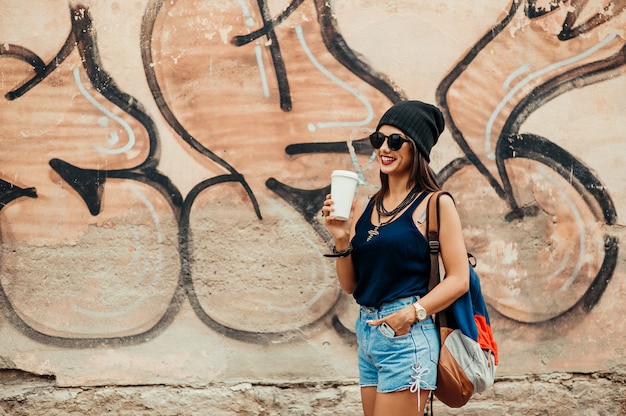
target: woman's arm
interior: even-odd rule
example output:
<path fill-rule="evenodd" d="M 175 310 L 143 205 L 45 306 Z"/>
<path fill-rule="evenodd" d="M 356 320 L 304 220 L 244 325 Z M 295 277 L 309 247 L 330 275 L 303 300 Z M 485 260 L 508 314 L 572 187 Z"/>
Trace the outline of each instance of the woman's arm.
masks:
<path fill-rule="evenodd" d="M 469 289 L 469 270 L 468 261 L 461 222 L 453 200 L 449 195 L 442 195 L 440 199 L 440 207 L 439 212 L 440 222 L 439 237 L 441 256 L 446 275 L 445 279 L 438 284 L 435 288 L 418 301 L 426 309 L 428 316 L 441 311 L 449 306 Z"/>
<path fill-rule="evenodd" d="M 355 232 L 356 221 L 358 217 L 354 212 L 362 213 L 365 201 L 353 202 L 350 218 L 344 221 L 340 220 L 336 220 L 332 213 L 332 206 L 333 202 L 329 195 L 327 195 L 322 211 L 324 216 L 324 224 L 330 232 L 333 237 L 336 251 L 340 252 L 348 249 L 352 238 Z M 350 253 L 345 257 L 336 257 L 336 270 L 341 289 L 348 294 L 352 294 L 356 287 L 356 274 Z"/>

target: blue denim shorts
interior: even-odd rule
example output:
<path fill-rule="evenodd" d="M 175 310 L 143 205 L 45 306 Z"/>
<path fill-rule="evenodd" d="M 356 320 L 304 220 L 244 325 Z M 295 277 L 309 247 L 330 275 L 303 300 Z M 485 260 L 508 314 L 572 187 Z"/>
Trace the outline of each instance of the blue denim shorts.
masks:
<path fill-rule="evenodd" d="M 381 327 L 369 325 L 366 321 L 379 319 L 389 315 L 415 302 L 418 297 L 406 297 L 384 304 L 378 309 L 361 306 L 359 318 L 356 323 L 356 332 L 358 344 L 358 358 L 360 386 L 365 387 L 376 386 L 378 392 L 385 393 L 409 389 L 416 392 L 420 389 L 434 390 L 436 385 L 437 371 L 437 365 L 440 349 L 438 332 L 434 323 L 430 317 L 423 321 L 414 323 L 407 334 L 391 337 L 381 331 Z"/>

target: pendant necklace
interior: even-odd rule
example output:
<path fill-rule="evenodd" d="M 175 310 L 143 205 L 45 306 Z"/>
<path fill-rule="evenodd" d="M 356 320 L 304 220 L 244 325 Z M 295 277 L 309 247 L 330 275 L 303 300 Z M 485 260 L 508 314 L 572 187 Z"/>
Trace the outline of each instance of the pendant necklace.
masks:
<path fill-rule="evenodd" d="M 381 213 L 377 211 L 378 217 L 378 225 L 377 225 L 372 229 L 368 231 L 368 236 L 366 240 L 368 242 L 374 237 L 378 235 L 379 235 L 379 228 L 384 226 L 391 222 L 395 217 L 396 215 L 391 216 L 387 221 L 382 222 L 380 221 Z"/>
<path fill-rule="evenodd" d="M 366 240 L 368 242 L 373 238 L 379 234 L 379 229 L 393 221 L 396 216 L 400 212 L 412 203 L 416 198 L 420 192 L 418 188 L 414 187 L 407 195 L 402 202 L 391 211 L 387 211 L 384 207 L 381 200 L 376 201 L 375 206 L 378 218 L 378 225 L 374 226 L 374 228 L 368 231 L 368 236 Z M 381 216 L 391 217 L 387 220 L 381 223 Z"/>

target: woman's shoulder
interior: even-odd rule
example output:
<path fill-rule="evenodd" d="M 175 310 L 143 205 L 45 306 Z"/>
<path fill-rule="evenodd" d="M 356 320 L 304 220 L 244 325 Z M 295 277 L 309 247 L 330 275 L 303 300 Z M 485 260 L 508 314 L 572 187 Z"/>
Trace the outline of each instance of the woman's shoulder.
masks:
<path fill-rule="evenodd" d="M 445 203 L 455 203 L 454 195 L 450 192 L 442 189 L 441 190 L 433 191 L 426 191 L 429 192 L 429 198 L 437 196 L 438 197 L 440 202 L 443 201 L 448 201 Z"/>
<path fill-rule="evenodd" d="M 439 192 L 441 193 L 440 198 L 441 203 L 452 204 L 454 205 L 456 203 L 454 197 L 450 192 L 443 190 Z"/>
<path fill-rule="evenodd" d="M 456 202 L 453 195 L 449 192 L 444 190 L 439 191 L 431 192 L 429 199 L 438 198 L 438 204 L 441 216 L 447 213 L 455 212 L 457 211 L 456 206 Z M 435 202 L 434 201 L 429 202 Z"/>
<path fill-rule="evenodd" d="M 453 218 L 458 220 L 459 214 L 457 208 L 456 201 L 451 193 L 444 191 L 439 197 L 439 214 L 444 220 L 442 221 L 448 221 Z"/>

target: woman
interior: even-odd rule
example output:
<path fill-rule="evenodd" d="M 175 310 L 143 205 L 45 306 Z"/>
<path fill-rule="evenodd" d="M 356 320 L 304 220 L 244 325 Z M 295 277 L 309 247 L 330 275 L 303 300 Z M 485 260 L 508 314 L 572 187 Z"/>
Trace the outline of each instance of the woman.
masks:
<path fill-rule="evenodd" d="M 436 387 L 436 367 L 440 350 L 438 333 L 431 316 L 445 308 L 469 289 L 469 272 L 460 219 L 452 199 L 444 194 L 440 201 L 440 251 L 446 274 L 445 280 L 428 293 L 429 269 L 429 252 L 424 219 L 429 194 L 440 189 L 429 163 L 430 152 L 444 128 L 443 116 L 437 107 L 418 101 L 403 101 L 392 106 L 382 117 L 370 139 L 380 165 L 381 189 L 370 199 L 354 202 L 350 219 L 342 222 L 333 217 L 333 200 L 327 195 L 322 211 L 324 222 L 334 239 L 333 255 L 336 259 L 336 269 L 341 289 L 353 295 L 361 309 L 356 325 L 359 369 L 362 403 L 365 416 L 404 415 L 423 415 L 429 392 Z"/>

